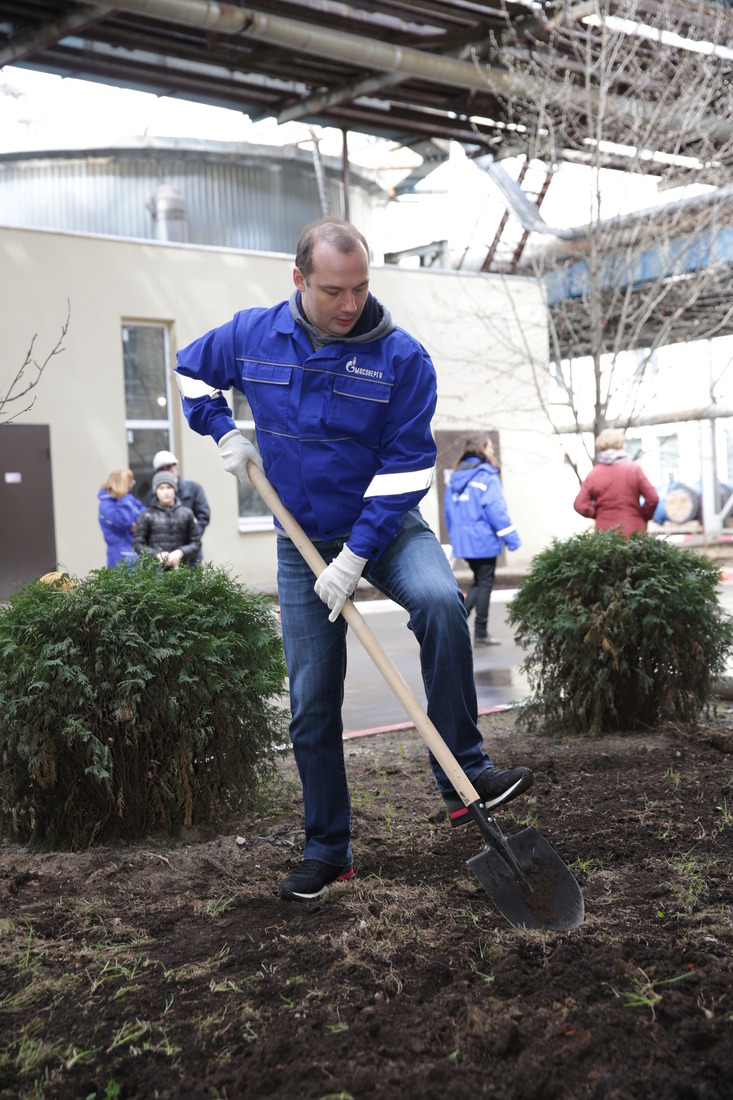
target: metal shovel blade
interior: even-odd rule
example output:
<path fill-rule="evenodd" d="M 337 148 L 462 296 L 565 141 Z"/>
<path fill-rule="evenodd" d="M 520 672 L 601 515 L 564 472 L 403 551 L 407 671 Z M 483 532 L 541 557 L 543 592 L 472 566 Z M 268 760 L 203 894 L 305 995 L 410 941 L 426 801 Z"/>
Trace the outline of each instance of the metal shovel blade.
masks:
<path fill-rule="evenodd" d="M 467 861 L 479 882 L 504 916 L 514 926 L 530 929 L 563 931 L 579 927 L 584 921 L 584 901 L 579 886 L 565 863 L 535 828 L 528 828 L 504 840 L 522 871 L 522 876 L 518 875 L 496 848 L 487 845 L 482 852 Z"/>

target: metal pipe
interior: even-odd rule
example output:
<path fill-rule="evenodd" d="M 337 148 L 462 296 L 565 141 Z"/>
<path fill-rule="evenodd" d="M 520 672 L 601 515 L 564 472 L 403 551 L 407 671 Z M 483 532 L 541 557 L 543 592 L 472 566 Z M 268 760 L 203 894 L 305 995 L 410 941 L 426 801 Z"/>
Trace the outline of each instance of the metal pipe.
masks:
<path fill-rule="evenodd" d="M 226 34 L 243 34 L 282 48 L 297 49 L 318 58 L 328 57 L 335 61 L 353 65 L 360 70 L 369 69 L 400 73 L 449 87 L 498 93 L 508 97 L 515 95 L 547 97 L 548 83 L 523 73 L 519 74 L 492 66 L 481 65 L 476 59 L 465 61 L 404 46 L 397 46 L 361 35 L 334 30 L 253 10 L 214 0 L 116 0 L 114 10 L 141 14 L 153 19 L 204 28 Z M 575 90 L 560 83 L 555 92 L 564 105 L 571 101 L 579 111 L 586 111 L 588 101 L 644 118 L 650 117 L 652 107 L 632 97 L 605 95 L 584 88 Z"/>
<path fill-rule="evenodd" d="M 623 422 L 620 426 L 624 428 L 670 424 L 694 421 L 702 421 L 733 418 L 733 409 L 718 408 L 711 406 L 707 408 L 689 410 L 677 413 L 663 413 L 637 416 L 626 420 L 622 418 Z M 584 424 L 560 427 L 554 426 L 555 435 L 567 435 L 595 434 L 595 425 L 589 422 Z"/>
<path fill-rule="evenodd" d="M 330 89 L 317 91 L 282 109 L 277 115 L 276 120 L 278 124 L 316 114 L 328 107 L 340 104 L 377 91 L 386 86 L 394 86 L 405 82 L 408 78 L 407 74 L 394 71 L 358 79 Z M 443 56 L 461 59 L 471 56 L 471 51 L 485 43 L 476 41 L 472 36 L 470 40 L 443 55 Z"/>
<path fill-rule="evenodd" d="M 155 236 L 157 240 L 171 242 L 188 243 L 188 231 L 185 202 L 183 195 L 171 185 L 164 184 L 157 187 L 150 195 L 146 205 L 153 217 L 155 225 Z"/>
<path fill-rule="evenodd" d="M 344 219 L 350 222 L 350 196 L 349 189 L 350 185 L 349 172 L 348 131 L 343 128 L 342 135 L 342 175 L 343 187 Z"/>
<path fill-rule="evenodd" d="M 25 59 L 46 46 L 52 44 L 67 36 L 103 19 L 112 9 L 107 6 L 89 6 L 85 5 L 74 8 L 73 12 L 60 18 L 48 21 L 38 30 L 18 35 L 11 44 L 0 51 L 0 67 Z"/>
<path fill-rule="evenodd" d="M 554 227 L 545 222 L 534 203 L 530 201 L 517 181 L 512 178 L 502 164 L 496 160 L 491 153 L 473 159 L 473 163 L 488 175 L 501 192 L 507 205 L 524 230 L 550 236 L 567 241 L 582 241 L 588 237 L 589 225 L 570 228 Z M 640 222 L 663 219 L 679 212 L 698 209 L 733 199 L 733 184 L 726 184 L 710 192 L 681 198 L 673 202 L 602 220 L 596 224 L 605 231 L 636 225 Z"/>
<path fill-rule="evenodd" d="M 215 0 L 116 0 L 112 10 L 138 14 L 156 20 L 203 28 L 223 34 L 243 35 L 284 48 L 300 50 L 317 58 L 328 57 L 338 62 L 352 65 L 361 70 L 368 69 L 399 73 L 448 87 L 497 93 L 507 97 L 514 95 L 547 96 L 547 83 L 525 74 L 518 75 L 493 66 L 481 65 L 476 59 L 465 61 L 408 47 L 394 45 L 361 35 L 338 31 L 245 8 Z M 604 95 L 603 106 L 649 119 L 653 107 L 632 97 Z M 573 90 L 561 83 L 555 91 L 563 103 L 572 102 L 580 112 L 587 110 L 587 101 L 599 102 L 598 93 L 584 89 Z M 711 125 L 721 126 L 730 132 L 730 122 L 711 119 Z M 93 3 L 107 14 L 111 7 L 108 3 Z"/>
<path fill-rule="evenodd" d="M 405 77 L 397 73 L 387 73 L 348 83 L 327 91 L 319 91 L 301 99 L 278 112 L 276 119 L 278 125 L 319 113 L 326 108 L 369 94 L 384 87 L 404 82 Z M 262 115 L 251 120 L 255 122 L 269 115 Z"/>
<path fill-rule="evenodd" d="M 310 132 L 313 143 L 313 160 L 316 179 L 319 195 L 322 216 L 325 217 L 331 214 L 325 175 L 319 144 L 318 137 L 314 129 L 311 127 Z"/>
<path fill-rule="evenodd" d="M 486 67 L 482 68 L 476 63 L 428 53 L 409 47 L 396 46 L 355 34 L 338 31 L 213 0 L 116 0 L 114 10 L 140 14 L 150 18 L 203 28 L 225 34 L 241 34 L 281 47 L 298 49 L 317 57 L 328 57 L 339 62 L 390 72 L 397 71 L 442 85 L 487 91 L 490 81 L 503 87 L 506 92 L 519 91 L 525 82 L 501 70 Z"/>

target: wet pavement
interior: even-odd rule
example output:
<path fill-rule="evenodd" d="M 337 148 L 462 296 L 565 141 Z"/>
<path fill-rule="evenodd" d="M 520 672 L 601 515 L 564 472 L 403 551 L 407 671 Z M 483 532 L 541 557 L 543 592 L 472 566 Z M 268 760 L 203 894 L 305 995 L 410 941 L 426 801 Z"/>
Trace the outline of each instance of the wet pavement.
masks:
<path fill-rule="evenodd" d="M 512 629 L 506 624 L 506 607 L 517 589 L 495 589 L 492 594 L 489 627 L 491 633 L 501 639 L 502 645 L 475 649 L 474 666 L 479 712 L 498 706 L 509 705 L 529 696 L 529 688 L 521 668 L 522 650 L 514 643 Z M 348 666 L 343 713 L 345 736 L 410 723 L 404 710 L 353 633 L 348 634 Z M 418 647 L 413 635 L 407 628 L 407 613 L 391 601 L 374 599 L 359 601 L 357 605 L 367 623 L 423 707 L 426 701 L 420 673 Z M 727 613 L 733 615 L 733 572 L 720 586 L 720 601 Z M 733 654 L 728 669 L 733 698 Z"/>
<path fill-rule="evenodd" d="M 520 667 L 523 651 L 515 645 L 511 631 L 506 622 L 506 605 L 516 592 L 512 589 L 495 589 L 492 595 L 489 625 L 490 632 L 501 640 L 502 645 L 482 647 L 475 650 L 474 665 L 479 711 L 483 711 L 499 705 L 507 705 L 526 697 L 529 691 Z M 353 633 L 348 633 L 348 666 L 343 712 L 345 733 L 350 734 L 409 722 L 404 710 Z M 360 600 L 357 606 L 368 625 L 423 707 L 426 702 L 420 671 L 417 641 L 407 626 L 408 615 L 402 608 L 388 600 Z"/>

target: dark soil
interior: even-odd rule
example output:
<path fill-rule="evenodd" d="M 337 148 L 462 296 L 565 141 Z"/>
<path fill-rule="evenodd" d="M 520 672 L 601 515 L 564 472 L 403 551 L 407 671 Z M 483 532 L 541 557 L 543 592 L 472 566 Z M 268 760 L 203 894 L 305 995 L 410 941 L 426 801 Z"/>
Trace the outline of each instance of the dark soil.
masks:
<path fill-rule="evenodd" d="M 4 1098 L 263 1098 L 303 1100 L 477 1096 L 508 1100 L 729 1100 L 733 1092 L 733 716 L 724 705 L 694 736 L 678 731 L 561 743 L 517 730 L 509 711 L 481 719 L 495 763 L 530 762 L 537 775 L 533 790 L 496 816 L 506 836 L 532 824 L 570 867 L 584 893 L 584 925 L 567 932 L 517 930 L 502 916 L 465 862 L 484 848 L 477 826 L 449 829 L 417 734 L 381 735 L 346 742 L 347 763 L 353 794 L 356 879 L 312 906 L 278 901 L 277 882 L 302 855 L 300 794 L 291 756 L 282 758 L 277 793 L 267 811 L 235 822 L 229 834 L 70 854 L 32 852 L 10 844 L 0 848 L 0 1096 Z"/>

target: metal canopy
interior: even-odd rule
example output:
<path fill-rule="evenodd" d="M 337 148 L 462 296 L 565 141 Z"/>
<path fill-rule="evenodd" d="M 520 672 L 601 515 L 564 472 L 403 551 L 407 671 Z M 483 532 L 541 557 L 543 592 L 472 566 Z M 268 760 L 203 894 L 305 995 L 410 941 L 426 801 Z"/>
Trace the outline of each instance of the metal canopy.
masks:
<path fill-rule="evenodd" d="M 490 92 L 480 65 L 489 59 L 491 34 L 501 35 L 509 19 L 530 19 L 531 11 L 524 3 L 510 3 L 506 17 L 500 0 L 489 3 L 386 0 L 350 4 L 325 0 L 262 0 L 253 4 L 213 3 L 208 0 L 134 0 L 114 5 L 62 3 L 51 0 L 0 0 L 0 64 L 19 64 L 67 76 L 92 79 L 240 110 L 253 118 L 270 117 L 365 132 L 407 144 L 437 137 L 494 149 L 501 141 L 505 110 Z"/>
<path fill-rule="evenodd" d="M 507 63 L 507 50 L 517 60 L 542 46 L 539 8 L 549 18 L 580 20 L 595 8 L 595 4 L 518 0 L 321 0 L 257 0 L 253 3 L 206 0 L 121 0 L 117 3 L 66 3 L 55 0 L 0 0 L 0 65 L 17 64 L 65 76 L 90 79 L 239 110 L 254 118 L 270 117 L 363 132 L 408 145 L 435 143 L 439 154 L 452 139 L 476 153 L 491 153 L 496 157 L 521 151 L 522 141 L 511 106 L 519 78 Z M 702 37 L 716 5 L 695 0 L 675 5 L 690 32 Z"/>

